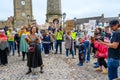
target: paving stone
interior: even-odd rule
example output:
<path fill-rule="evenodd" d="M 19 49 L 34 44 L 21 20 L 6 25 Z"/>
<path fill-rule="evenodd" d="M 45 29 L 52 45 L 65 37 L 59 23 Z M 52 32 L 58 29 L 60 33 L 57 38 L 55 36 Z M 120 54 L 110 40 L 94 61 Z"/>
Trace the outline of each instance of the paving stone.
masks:
<path fill-rule="evenodd" d="M 91 62 L 87 63 L 84 63 L 84 66 L 81 67 L 77 66 L 78 61 L 78 57 L 76 54 L 75 58 L 77 59 L 72 59 L 71 55 L 70 54 L 68 59 L 65 58 L 65 50 L 63 50 L 63 54 L 62 55 L 60 54 L 51 54 L 47 57 L 44 56 L 44 54 L 42 54 L 43 58 L 44 66 L 45 64 L 44 68 L 44 72 L 43 74 L 39 73 L 39 68 L 36 68 L 35 70 L 36 74 L 34 76 L 33 74 L 25 75 L 26 71 L 27 73 L 28 67 L 26 66 L 27 62 L 28 61 L 22 61 L 22 57 L 18 57 L 17 53 L 16 52 L 16 56 L 9 56 L 8 58 L 9 62 L 7 66 L 1 67 L 0 68 L 0 80 L 107 80 L 107 75 L 105 75 L 99 72 L 96 72 L 94 68 L 93 67 L 93 63 L 97 60 L 91 57 Z M 120 74 L 120 71 L 119 72 Z"/>

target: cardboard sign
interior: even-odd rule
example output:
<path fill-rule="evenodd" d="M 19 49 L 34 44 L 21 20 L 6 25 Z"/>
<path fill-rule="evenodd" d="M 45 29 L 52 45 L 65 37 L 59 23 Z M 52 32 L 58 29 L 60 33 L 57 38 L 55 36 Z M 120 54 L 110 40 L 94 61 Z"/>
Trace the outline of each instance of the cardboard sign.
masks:
<path fill-rule="evenodd" d="M 74 26 L 74 21 L 70 20 L 67 20 L 66 23 L 66 30 L 73 30 Z"/>
<path fill-rule="evenodd" d="M 94 32 L 96 24 L 96 20 L 89 20 L 89 21 L 88 34 L 87 35 L 94 37 Z"/>
<path fill-rule="evenodd" d="M 91 30 L 95 30 L 96 22 L 96 20 L 89 20 L 89 22 Z"/>

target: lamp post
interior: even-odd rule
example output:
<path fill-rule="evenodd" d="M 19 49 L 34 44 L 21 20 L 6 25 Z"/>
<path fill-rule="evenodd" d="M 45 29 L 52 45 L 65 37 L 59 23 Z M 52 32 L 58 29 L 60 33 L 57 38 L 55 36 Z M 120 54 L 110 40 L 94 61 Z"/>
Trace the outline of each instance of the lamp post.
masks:
<path fill-rule="evenodd" d="M 63 21 L 63 25 L 61 26 L 64 26 L 65 19 L 66 17 L 66 13 L 63 13 L 62 15 Z"/>
<path fill-rule="evenodd" d="M 78 18 L 74 17 L 74 26 L 76 30 L 76 23 L 77 19 Z"/>
<path fill-rule="evenodd" d="M 28 23 L 28 27 L 29 25 L 30 19 L 30 15 L 27 15 Z"/>

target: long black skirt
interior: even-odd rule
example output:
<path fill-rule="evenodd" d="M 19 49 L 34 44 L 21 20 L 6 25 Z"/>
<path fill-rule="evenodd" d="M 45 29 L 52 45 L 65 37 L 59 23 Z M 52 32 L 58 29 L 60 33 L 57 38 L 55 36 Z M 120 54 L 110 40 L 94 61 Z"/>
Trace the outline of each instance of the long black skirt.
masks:
<path fill-rule="evenodd" d="M 31 53 L 32 52 L 28 52 L 28 59 L 27 66 L 33 68 L 42 67 L 43 66 L 42 55 L 41 57 L 41 52 L 39 44 L 37 44 L 35 48 L 35 52 Z"/>

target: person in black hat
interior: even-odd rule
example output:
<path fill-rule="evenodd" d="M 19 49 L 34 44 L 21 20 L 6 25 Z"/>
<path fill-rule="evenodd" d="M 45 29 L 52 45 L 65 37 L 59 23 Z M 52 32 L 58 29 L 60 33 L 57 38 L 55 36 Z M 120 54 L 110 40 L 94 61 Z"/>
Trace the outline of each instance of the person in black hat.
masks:
<path fill-rule="evenodd" d="M 113 20 L 110 22 L 110 26 L 113 32 L 112 31 L 112 35 L 109 43 L 105 42 L 99 40 L 99 42 L 108 46 L 109 47 L 108 52 L 108 76 L 109 80 L 112 80 L 118 78 L 118 70 L 120 58 L 120 30 L 119 21 L 117 20 Z"/>

